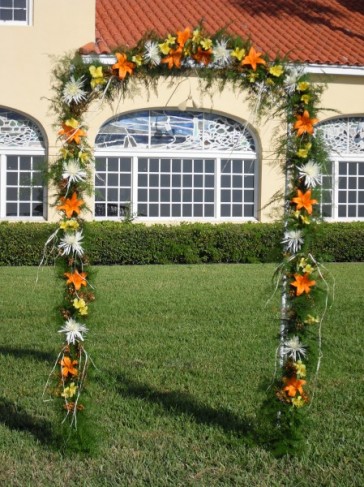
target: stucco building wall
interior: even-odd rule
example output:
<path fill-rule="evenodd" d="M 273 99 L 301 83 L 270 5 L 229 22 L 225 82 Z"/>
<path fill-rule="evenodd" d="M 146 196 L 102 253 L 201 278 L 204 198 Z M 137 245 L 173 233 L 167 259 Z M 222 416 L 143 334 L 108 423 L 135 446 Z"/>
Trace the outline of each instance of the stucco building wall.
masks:
<path fill-rule="evenodd" d="M 19 111 L 37 121 L 45 132 L 50 160 L 57 154 L 57 130 L 53 126 L 56 117 L 51 113 L 49 99 L 53 96 L 51 73 L 57 59 L 66 54 L 72 53 L 95 36 L 95 0 L 80 1 L 66 0 L 55 2 L 48 0 L 37 0 L 34 4 L 33 21 L 31 26 L 12 26 L 0 25 L 0 46 L 8 46 L 0 49 L 0 64 L 2 68 L 2 74 L 0 78 L 0 106 Z M 147 92 L 144 86 L 133 85 L 128 98 L 116 100 L 111 106 L 94 103 L 87 115 L 86 120 L 88 126 L 89 142 L 93 143 L 101 125 L 113 116 L 137 110 L 171 108 L 176 109 L 191 94 L 194 101 L 200 110 L 217 112 L 247 124 L 256 138 L 259 165 L 258 178 L 258 207 L 263 208 L 258 214 L 259 221 L 270 221 L 275 215 L 273 206 L 267 206 L 273 195 L 284 187 L 284 178 L 277 162 L 274 150 L 277 130 L 286 130 L 281 121 L 270 117 L 258 123 L 245 94 L 233 89 L 228 84 L 221 93 L 217 88 L 211 94 L 201 90 L 198 80 L 193 78 L 173 80 L 160 80 L 156 91 Z M 322 97 L 320 121 L 341 115 L 364 115 L 364 76 L 318 75 L 314 74 L 312 80 L 327 85 Z M 50 209 L 48 215 L 49 220 L 57 218 L 54 211 Z M 189 98 L 186 109 L 193 109 L 192 100 Z M 93 205 L 92 199 L 88 204 Z"/>

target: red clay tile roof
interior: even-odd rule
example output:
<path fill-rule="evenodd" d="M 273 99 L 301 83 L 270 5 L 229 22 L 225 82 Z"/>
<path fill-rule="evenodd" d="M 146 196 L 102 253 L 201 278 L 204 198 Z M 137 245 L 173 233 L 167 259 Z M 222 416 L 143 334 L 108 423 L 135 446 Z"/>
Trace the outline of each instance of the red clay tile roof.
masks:
<path fill-rule="evenodd" d="M 96 43 L 90 43 L 81 49 L 82 53 L 107 53 L 117 46 L 124 45 L 132 48 L 146 32 L 153 30 L 161 36 L 181 30 L 187 26 L 194 27 L 202 20 L 205 29 L 211 34 L 225 27 L 229 33 L 251 38 L 257 49 L 267 52 L 272 56 L 289 53 L 291 59 L 310 63 L 364 66 L 364 0 L 183 0 L 179 2 L 167 0 L 96 0 Z"/>

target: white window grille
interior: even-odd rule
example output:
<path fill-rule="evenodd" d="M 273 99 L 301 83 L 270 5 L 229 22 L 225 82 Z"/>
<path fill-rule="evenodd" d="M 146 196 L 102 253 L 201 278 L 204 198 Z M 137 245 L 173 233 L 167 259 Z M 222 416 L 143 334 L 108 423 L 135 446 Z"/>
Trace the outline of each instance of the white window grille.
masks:
<path fill-rule="evenodd" d="M 44 215 L 44 194 L 43 175 L 45 160 L 44 140 L 40 129 L 34 122 L 22 115 L 5 109 L 0 109 L 0 218 L 7 219 L 42 219 Z"/>
<path fill-rule="evenodd" d="M 323 198 L 322 209 L 323 216 L 327 216 L 337 220 L 364 220 L 364 117 L 341 117 L 318 124 L 319 128 L 330 150 L 331 164 L 324 179 L 322 195 Z"/>
<path fill-rule="evenodd" d="M 122 218 L 130 209 L 140 219 L 180 219 L 185 220 L 202 219 L 206 220 L 227 219 L 254 219 L 256 215 L 256 198 L 257 167 L 254 139 L 245 125 L 217 114 L 160 110 L 133 113 L 118 117 L 102 126 L 96 139 L 95 218 Z"/>
<path fill-rule="evenodd" d="M 31 22 L 31 6 L 32 0 L 0 0 L 0 24 L 29 25 Z"/>

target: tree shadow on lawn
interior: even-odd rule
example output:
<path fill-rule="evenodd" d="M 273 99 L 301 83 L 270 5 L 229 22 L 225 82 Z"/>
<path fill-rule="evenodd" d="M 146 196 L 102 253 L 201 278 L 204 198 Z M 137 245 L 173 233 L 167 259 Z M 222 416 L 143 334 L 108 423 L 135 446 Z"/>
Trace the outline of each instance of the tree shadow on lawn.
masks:
<path fill-rule="evenodd" d="M 181 391 L 162 391 L 145 384 L 134 381 L 123 374 L 117 374 L 114 378 L 117 390 L 122 396 L 126 396 L 143 399 L 160 406 L 169 414 L 177 415 L 184 414 L 191 416 L 197 423 L 216 426 L 222 429 L 227 433 L 232 434 L 250 444 L 260 444 L 258 432 L 252 419 L 234 413 L 225 408 L 216 409 L 210 406 L 205 405 L 194 398 L 191 394 Z"/>
<path fill-rule="evenodd" d="M 283 424 L 277 423 L 277 413 L 281 408 L 271 389 L 271 380 L 263 380 L 257 388 L 266 394 L 266 398 L 263 403 L 257 406 L 256 417 L 253 419 L 243 415 L 239 415 L 226 408 L 216 409 L 201 403 L 188 393 L 181 391 L 162 391 L 128 378 L 125 374 L 119 374 L 112 375 L 117 392 L 121 395 L 142 399 L 161 406 L 168 414 L 175 415 L 185 414 L 191 417 L 198 423 L 220 428 L 226 433 L 235 437 L 249 447 L 259 447 L 278 457 L 298 453 L 301 448 L 301 438 L 295 439 Z"/>
<path fill-rule="evenodd" d="M 10 355 L 20 359 L 25 358 L 34 358 L 51 363 L 52 361 L 54 362 L 57 356 L 53 353 L 40 351 L 40 350 L 21 348 L 16 348 L 4 346 L 0 346 L 0 355 Z"/>
<path fill-rule="evenodd" d="M 28 432 L 42 444 L 48 446 L 46 447 L 59 445 L 60 438 L 55 435 L 52 429 L 52 424 L 46 420 L 33 417 L 17 404 L 3 397 L 0 397 L 0 423 L 2 423 L 8 428 L 12 430 Z"/>

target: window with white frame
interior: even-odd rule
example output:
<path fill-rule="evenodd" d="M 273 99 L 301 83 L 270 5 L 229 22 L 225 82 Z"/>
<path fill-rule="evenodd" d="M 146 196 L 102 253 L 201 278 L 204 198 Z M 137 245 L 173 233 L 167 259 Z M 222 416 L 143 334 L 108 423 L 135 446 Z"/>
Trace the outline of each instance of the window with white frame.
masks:
<path fill-rule="evenodd" d="M 330 166 L 324 176 L 322 196 L 323 198 L 323 205 L 322 209 L 323 216 L 327 216 L 337 220 L 364 220 L 364 117 L 340 117 L 320 123 L 318 127 L 326 142 L 330 150 L 330 157 L 331 161 Z"/>
<path fill-rule="evenodd" d="M 44 194 L 43 175 L 45 156 L 45 146 L 43 136 L 38 126 L 31 120 L 16 112 L 0 108 L 0 218 L 7 219 L 39 219 L 44 217 Z"/>
<path fill-rule="evenodd" d="M 245 125 L 221 115 L 201 112 L 185 112 L 170 110 L 150 110 L 116 117 L 102 126 L 96 139 L 95 218 L 123 218 L 130 210 L 141 219 L 249 219 L 256 219 L 257 181 L 257 167 L 255 145 L 252 135 Z"/>
<path fill-rule="evenodd" d="M 0 23 L 7 23 L 13 24 L 26 25 L 30 24 L 31 16 L 31 0 L 0 0 Z"/>

